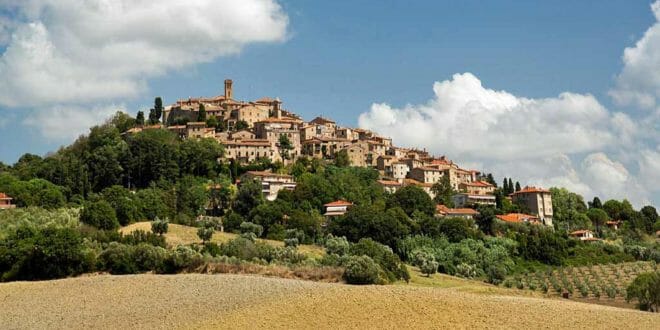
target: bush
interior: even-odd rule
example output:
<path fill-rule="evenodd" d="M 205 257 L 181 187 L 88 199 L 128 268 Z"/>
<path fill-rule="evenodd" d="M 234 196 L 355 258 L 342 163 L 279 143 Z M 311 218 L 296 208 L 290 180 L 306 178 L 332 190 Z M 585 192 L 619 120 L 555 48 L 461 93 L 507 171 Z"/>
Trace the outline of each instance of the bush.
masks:
<path fill-rule="evenodd" d="M 82 222 L 100 229 L 109 230 L 115 229 L 119 227 L 119 223 L 115 211 L 109 203 L 103 200 L 100 201 L 89 203 L 83 208 L 80 217 L 81 222 Z"/>
<path fill-rule="evenodd" d="M 253 233 L 258 237 L 262 236 L 263 230 L 263 226 L 249 222 L 244 222 L 240 224 L 240 229 L 241 233 Z"/>
<path fill-rule="evenodd" d="M 423 261 L 420 267 L 420 269 L 422 273 L 427 275 L 427 277 L 430 277 L 430 275 L 436 273 L 439 265 L 434 259 L 428 259 Z"/>
<path fill-rule="evenodd" d="M 346 255 L 349 251 L 350 246 L 349 243 L 345 237 L 336 237 L 329 235 L 325 242 L 325 246 L 327 254 L 335 254 L 341 256 Z"/>
<path fill-rule="evenodd" d="M 18 227 L 7 235 L 0 243 L 0 275 L 2 281 L 23 280 L 45 280 L 77 275 L 87 271 L 93 270 L 95 261 L 92 254 L 86 253 L 83 245 L 83 241 L 80 235 L 76 230 L 69 228 L 56 228 L 52 227 L 41 229 L 37 229 L 26 227 Z"/>
<path fill-rule="evenodd" d="M 205 243 L 211 240 L 212 236 L 213 236 L 214 230 L 213 228 L 208 228 L 202 227 L 198 229 L 197 234 L 200 239 Z"/>
<path fill-rule="evenodd" d="M 374 284 L 379 283 L 379 273 L 381 272 L 380 268 L 373 259 L 365 255 L 361 256 L 352 256 L 347 259 L 345 266 L 344 278 L 348 284 Z"/>
<path fill-rule="evenodd" d="M 139 270 L 133 258 L 133 247 L 115 242 L 111 242 L 105 250 L 103 250 L 99 256 L 100 269 L 110 272 L 112 274 L 134 274 Z"/>
<path fill-rule="evenodd" d="M 201 252 L 202 254 L 206 254 L 210 255 L 214 257 L 221 255 L 221 251 L 220 247 L 216 244 L 212 242 L 207 242 L 204 246 Z"/>
<path fill-rule="evenodd" d="M 180 270 L 185 269 L 193 268 L 200 265 L 202 262 L 202 256 L 196 251 L 190 247 L 183 245 L 179 245 L 171 252 L 166 262 L 166 268 L 168 272 L 176 272 Z"/>
<path fill-rule="evenodd" d="M 142 243 L 134 247 L 132 256 L 133 260 L 138 271 L 150 271 L 161 272 L 164 267 L 164 263 L 167 258 L 168 254 L 167 250 L 163 248 L 150 245 L 145 243 Z"/>
<path fill-rule="evenodd" d="M 409 274 L 406 267 L 401 262 L 398 256 L 394 253 L 390 247 L 379 243 L 371 239 L 368 238 L 362 239 L 357 243 L 352 245 L 349 250 L 351 255 L 358 256 L 365 255 L 369 257 L 378 264 L 384 273 L 384 276 L 388 282 L 393 282 L 397 280 L 409 278 Z"/>
<path fill-rule="evenodd" d="M 168 232 L 168 224 L 170 222 L 166 219 L 164 220 L 160 220 L 157 216 L 156 219 L 152 222 L 151 226 L 152 232 L 161 236 L 163 235 L 163 234 Z"/>
<path fill-rule="evenodd" d="M 288 238 L 284 240 L 285 247 L 292 247 L 294 248 L 298 246 L 299 244 L 298 238 Z"/>
<path fill-rule="evenodd" d="M 656 272 L 650 272 L 648 273 L 643 273 L 637 276 L 630 285 L 626 288 L 626 301 L 637 300 L 639 310 L 653 311 L 657 312 L 660 305 L 660 273 Z"/>

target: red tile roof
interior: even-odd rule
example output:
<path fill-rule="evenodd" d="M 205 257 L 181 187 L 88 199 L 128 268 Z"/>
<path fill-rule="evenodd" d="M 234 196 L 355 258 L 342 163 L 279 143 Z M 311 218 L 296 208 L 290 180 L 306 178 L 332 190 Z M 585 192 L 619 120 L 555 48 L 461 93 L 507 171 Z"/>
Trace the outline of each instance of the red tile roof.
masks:
<path fill-rule="evenodd" d="M 449 208 L 442 204 L 438 204 L 436 207 L 436 213 L 443 214 L 448 214 L 469 215 L 475 215 L 479 214 L 479 212 L 473 209 L 467 208 Z"/>
<path fill-rule="evenodd" d="M 510 214 L 500 215 L 496 215 L 497 218 L 503 221 L 508 222 L 515 223 L 530 222 L 535 222 L 539 220 L 540 219 L 536 216 L 526 214 L 518 213 L 508 213 Z"/>
<path fill-rule="evenodd" d="M 321 116 L 315 118 L 309 123 L 320 124 L 326 124 L 330 123 L 334 124 L 335 122 L 329 119 L 322 117 L 319 117 Z"/>
<path fill-rule="evenodd" d="M 531 186 L 525 186 L 522 190 L 515 192 L 512 195 L 528 193 L 551 193 L 549 192 L 551 191 L 540 188 Z"/>
<path fill-rule="evenodd" d="M 487 182 L 483 181 L 473 181 L 475 182 L 466 183 L 462 183 L 462 184 L 467 186 L 484 187 L 492 187 L 493 185 Z"/>
<path fill-rule="evenodd" d="M 14 199 L 12 198 L 6 194 L 1 192 L 0 193 L 0 199 L 7 200 L 9 200 Z"/>
<path fill-rule="evenodd" d="M 340 206 L 352 206 L 353 204 L 353 203 L 343 200 L 338 200 L 333 202 L 325 204 L 324 205 L 325 207 Z"/>

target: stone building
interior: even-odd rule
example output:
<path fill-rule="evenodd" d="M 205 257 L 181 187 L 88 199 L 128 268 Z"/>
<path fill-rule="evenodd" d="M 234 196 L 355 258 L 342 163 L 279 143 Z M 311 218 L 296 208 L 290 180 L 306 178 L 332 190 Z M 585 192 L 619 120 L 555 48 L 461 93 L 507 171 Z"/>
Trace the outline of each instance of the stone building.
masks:
<path fill-rule="evenodd" d="M 549 226 L 552 226 L 553 213 L 551 191 L 540 188 L 526 186 L 521 190 L 511 194 L 512 202 L 524 206 L 533 214 L 537 215 L 543 223 Z"/>

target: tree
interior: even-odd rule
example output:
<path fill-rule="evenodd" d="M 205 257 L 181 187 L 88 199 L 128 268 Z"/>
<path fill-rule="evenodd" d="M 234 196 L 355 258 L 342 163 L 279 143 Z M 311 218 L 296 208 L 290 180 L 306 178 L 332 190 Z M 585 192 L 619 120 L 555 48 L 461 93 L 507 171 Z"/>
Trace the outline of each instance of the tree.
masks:
<path fill-rule="evenodd" d="M 397 190 L 395 193 L 390 196 L 389 203 L 390 207 L 399 206 L 410 217 L 416 209 L 428 215 L 433 215 L 435 212 L 435 204 L 428 194 L 421 188 L 413 185 L 409 185 Z"/>
<path fill-rule="evenodd" d="M 497 184 L 492 173 L 488 173 L 486 177 L 486 181 L 491 184 L 496 188 L 497 188 Z"/>
<path fill-rule="evenodd" d="M 640 211 L 641 215 L 642 225 L 644 226 L 644 230 L 648 233 L 652 233 L 653 231 L 654 224 L 657 222 L 659 217 L 656 209 L 652 206 L 647 205 L 647 206 L 642 207 Z"/>
<path fill-rule="evenodd" d="M 519 182 L 517 181 L 516 180 L 515 187 L 515 191 L 517 192 L 521 190 L 521 186 Z"/>
<path fill-rule="evenodd" d="M 351 165 L 349 155 L 348 157 L 348 152 L 346 149 L 342 149 L 344 150 L 341 150 L 335 154 L 334 165 L 338 167 L 347 167 Z"/>
<path fill-rule="evenodd" d="M 233 204 L 233 210 L 239 214 L 243 216 L 247 216 L 253 209 L 264 202 L 262 191 L 262 186 L 259 180 L 242 180 L 239 189 Z"/>
<path fill-rule="evenodd" d="M 168 221 L 167 219 L 163 220 L 160 220 L 157 216 L 156 219 L 152 222 L 151 226 L 152 232 L 159 235 L 160 236 L 164 235 L 163 234 L 168 232 Z"/>
<path fill-rule="evenodd" d="M 429 258 L 431 259 L 424 260 L 421 265 L 420 267 L 420 271 L 428 277 L 433 274 L 436 273 L 439 266 L 439 263 L 433 258 Z"/>
<path fill-rule="evenodd" d="M 514 192 L 514 188 L 515 188 L 511 178 L 508 178 L 508 192 L 506 193 L 510 194 Z"/>
<path fill-rule="evenodd" d="M 289 151 L 294 149 L 293 145 L 289 138 L 285 134 L 281 134 L 279 137 L 278 146 L 280 154 L 281 155 L 283 159 L 290 159 Z"/>
<path fill-rule="evenodd" d="M 658 313 L 660 305 L 660 272 L 651 272 L 649 273 L 643 273 L 637 276 L 630 285 L 626 288 L 626 301 L 637 300 L 639 309 Z"/>
<path fill-rule="evenodd" d="M 163 106 L 162 98 L 160 97 L 156 97 L 154 101 L 154 107 L 156 118 L 156 122 L 158 122 L 162 116 Z"/>
<path fill-rule="evenodd" d="M 238 121 L 237 121 L 234 127 L 234 130 L 237 131 L 243 130 L 249 128 L 249 124 L 246 121 L 240 120 Z"/>
<path fill-rule="evenodd" d="M 600 199 L 596 196 L 597 197 L 594 197 L 593 201 L 589 203 L 589 207 L 592 208 L 602 209 L 603 207 L 603 206 Z"/>
<path fill-rule="evenodd" d="M 119 185 L 115 185 L 104 189 L 101 193 L 102 198 L 108 202 L 114 209 L 118 220 L 121 225 L 124 226 L 140 219 L 141 216 L 139 204 L 136 199 L 134 194 L 133 194 L 127 189 Z"/>
<path fill-rule="evenodd" d="M 444 175 L 441 180 L 437 182 L 431 187 L 431 191 L 435 194 L 434 201 L 435 203 L 442 204 L 450 208 L 454 207 L 453 196 L 456 193 L 450 183 L 449 175 Z"/>
<path fill-rule="evenodd" d="M 509 186 L 508 181 L 506 177 L 504 177 L 503 182 L 502 189 L 504 194 L 507 195 L 509 194 Z"/>
<path fill-rule="evenodd" d="M 349 257 L 345 265 L 344 277 L 347 283 L 352 284 L 374 284 L 378 282 L 379 278 L 380 268 L 373 259 L 365 255 L 361 256 L 353 256 Z"/>
<path fill-rule="evenodd" d="M 145 120 L 144 113 L 143 111 L 138 111 L 136 117 L 136 125 L 141 126 L 142 126 L 145 124 Z"/>
<path fill-rule="evenodd" d="M 211 240 L 212 236 L 213 236 L 214 230 L 213 228 L 200 227 L 197 232 L 198 237 L 205 243 Z"/>
<path fill-rule="evenodd" d="M 588 216 L 592 223 L 596 228 L 597 232 L 600 232 L 600 227 L 604 225 L 609 219 L 607 213 L 603 210 L 599 208 L 592 208 L 587 211 L 586 215 Z"/>
<path fill-rule="evenodd" d="M 197 120 L 199 122 L 206 122 L 207 118 L 205 107 L 205 105 L 201 103 L 199 104 L 199 108 Z"/>
<path fill-rule="evenodd" d="M 112 230 L 119 227 L 119 223 L 117 219 L 115 211 L 109 203 L 104 200 L 100 200 L 100 201 L 89 203 L 83 208 L 80 217 L 81 222 L 105 230 Z"/>
<path fill-rule="evenodd" d="M 216 128 L 216 132 L 217 130 L 218 124 L 218 120 L 215 116 L 211 116 L 206 119 L 206 126 L 209 127 Z"/>

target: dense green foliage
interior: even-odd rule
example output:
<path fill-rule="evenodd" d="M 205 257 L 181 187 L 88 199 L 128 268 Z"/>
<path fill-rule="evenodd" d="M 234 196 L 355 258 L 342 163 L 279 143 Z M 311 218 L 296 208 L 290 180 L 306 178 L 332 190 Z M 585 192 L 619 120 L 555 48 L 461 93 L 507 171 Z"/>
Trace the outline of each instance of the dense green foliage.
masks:
<path fill-rule="evenodd" d="M 660 273 L 656 272 L 646 273 L 641 274 L 636 278 L 633 281 L 628 287 L 626 291 L 626 301 L 637 300 L 639 309 L 654 312 L 658 312 L 660 307 Z"/>

